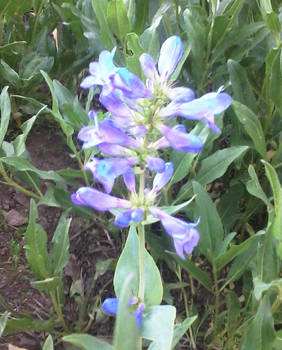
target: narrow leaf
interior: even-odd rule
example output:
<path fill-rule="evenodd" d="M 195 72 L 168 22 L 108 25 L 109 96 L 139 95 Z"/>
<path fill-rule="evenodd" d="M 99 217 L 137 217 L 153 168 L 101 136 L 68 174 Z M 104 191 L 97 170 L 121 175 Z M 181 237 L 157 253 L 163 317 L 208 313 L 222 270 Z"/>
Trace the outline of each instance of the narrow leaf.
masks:
<path fill-rule="evenodd" d="M 32 270 L 36 277 L 40 279 L 44 279 L 48 277 L 50 272 L 49 264 L 49 260 L 46 246 L 47 242 L 47 236 L 45 232 L 41 226 L 36 223 L 37 215 L 37 209 L 34 200 L 30 200 L 30 204 L 29 223 L 26 231 L 24 237 L 26 256 L 28 262 Z"/>
<path fill-rule="evenodd" d="M 133 274 L 133 279 L 131 283 L 131 289 L 134 297 L 138 295 L 139 279 L 139 239 L 135 227 L 131 226 L 124 249 L 118 261 L 114 278 L 114 286 L 116 295 L 119 297 L 121 293 L 124 281 L 129 274 Z M 154 305 L 161 303 L 163 291 L 162 283 L 159 271 L 153 259 L 147 251 L 145 253 L 145 301 L 146 305 Z"/>
<path fill-rule="evenodd" d="M 65 342 L 72 344 L 80 349 L 85 350 L 92 350 L 96 349 L 101 350 L 113 350 L 113 347 L 109 344 L 93 336 L 86 334 L 81 334 L 75 333 L 77 334 L 73 334 L 65 336 L 61 339 Z"/>
<path fill-rule="evenodd" d="M 3 88 L 3 89 L 0 96 L 0 109 L 1 113 L 0 128 L 0 149 L 2 146 L 2 144 L 7 131 L 10 118 L 11 111 L 11 107 L 10 100 L 8 92 L 8 86 L 7 86 Z"/>
<path fill-rule="evenodd" d="M 143 337 L 154 342 L 155 348 L 153 349 L 166 350 L 171 350 L 173 337 L 174 323 L 176 312 L 175 307 L 170 305 L 161 305 L 159 306 L 153 306 L 147 309 L 146 310 L 146 314 L 144 318 L 142 330 L 142 337 Z"/>
<path fill-rule="evenodd" d="M 258 153 L 265 159 L 266 157 L 266 145 L 263 131 L 259 120 L 257 116 L 246 106 L 237 101 L 233 101 L 233 107 L 236 115 L 238 119 L 243 126 L 248 135 L 250 136 L 254 144 L 254 146 Z"/>
<path fill-rule="evenodd" d="M 200 217 L 200 222 L 197 228 L 200 233 L 199 250 L 207 257 L 209 261 L 213 263 L 214 258 L 216 257 L 218 248 L 223 238 L 223 229 L 221 221 L 215 206 L 209 196 L 201 185 L 197 182 L 193 182 L 193 188 L 194 192 L 197 196 L 195 200 L 196 202 L 196 215 Z"/>
<path fill-rule="evenodd" d="M 66 217 L 67 213 L 65 211 L 62 215 L 58 223 L 51 242 L 50 257 L 51 264 L 52 268 L 52 273 L 56 275 L 56 274 L 61 273 L 64 268 L 68 262 L 69 258 L 69 238 L 68 233 L 71 221 L 71 218 L 67 219 Z"/>

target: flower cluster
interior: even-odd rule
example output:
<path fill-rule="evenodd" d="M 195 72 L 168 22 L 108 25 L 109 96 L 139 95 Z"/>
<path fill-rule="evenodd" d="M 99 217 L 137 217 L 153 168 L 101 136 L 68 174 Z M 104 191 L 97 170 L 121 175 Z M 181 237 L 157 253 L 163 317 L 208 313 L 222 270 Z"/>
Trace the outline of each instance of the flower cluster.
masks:
<path fill-rule="evenodd" d="M 140 62 L 143 72 L 147 79 L 145 85 L 140 78 L 123 67 L 116 67 L 113 61 L 115 51 L 104 51 L 100 54 L 98 62 L 90 63 L 89 70 L 90 74 L 81 83 L 82 88 L 87 89 L 97 85 L 101 85 L 100 103 L 109 111 L 109 116 L 100 122 L 95 111 L 90 111 L 89 117 L 94 123 L 83 128 L 78 135 L 79 140 L 83 142 L 83 149 L 96 147 L 107 157 L 102 159 L 91 157 L 85 165 L 85 169 L 92 172 L 94 180 L 102 184 L 105 192 L 100 191 L 91 187 L 81 187 L 72 197 L 72 201 L 78 205 L 85 205 L 101 211 L 120 209 L 115 218 L 115 224 L 121 227 L 128 227 L 131 222 L 136 223 L 142 221 L 149 213 L 159 219 L 167 233 L 172 237 L 177 254 L 185 260 L 184 253 L 191 254 L 199 239 L 199 234 L 196 229 L 197 223 L 188 223 L 171 216 L 156 206 L 157 198 L 160 191 L 171 179 L 173 172 L 173 164 L 165 162 L 159 155 L 159 149 L 170 147 L 178 151 L 198 153 L 202 150 L 203 144 L 199 136 L 187 132 L 183 124 L 177 124 L 171 127 L 171 118 L 179 116 L 192 120 L 204 120 L 214 132 L 219 132 L 213 117 L 224 111 L 231 103 L 231 97 L 226 93 L 220 91 L 208 93 L 199 98 L 195 98 L 194 92 L 186 87 L 174 87 L 170 78 L 181 58 L 183 53 L 183 47 L 180 38 L 176 36 L 172 36 L 164 42 L 161 48 L 157 66 L 151 56 L 145 53 L 141 55 Z M 129 199 L 118 198 L 110 195 L 116 179 L 122 176 L 129 193 Z M 156 172 L 151 189 L 147 188 L 145 172 Z M 137 192 L 135 181 L 135 173 L 141 174 Z"/>

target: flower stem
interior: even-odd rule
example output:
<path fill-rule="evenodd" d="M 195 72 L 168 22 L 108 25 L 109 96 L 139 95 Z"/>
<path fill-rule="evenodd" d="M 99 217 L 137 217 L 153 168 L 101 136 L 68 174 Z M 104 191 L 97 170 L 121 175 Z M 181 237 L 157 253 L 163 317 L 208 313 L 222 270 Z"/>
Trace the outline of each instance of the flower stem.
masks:
<path fill-rule="evenodd" d="M 69 333 L 68 327 L 67 326 L 64 320 L 61 307 L 57 301 L 54 291 L 50 291 L 50 294 L 53 305 L 58 317 L 58 319 L 60 322 L 65 332 Z"/>
<path fill-rule="evenodd" d="M 144 226 L 142 223 L 138 224 L 139 242 L 139 287 L 138 296 L 141 301 L 144 301 L 145 287 L 145 233 Z"/>
<path fill-rule="evenodd" d="M 3 184 L 9 186 L 11 186 L 19 190 L 28 196 L 36 199 L 40 201 L 41 197 L 35 193 L 26 189 L 17 183 L 11 178 L 8 175 L 2 163 L 0 161 L 0 173 L 6 182 L 2 181 L 0 182 Z"/>

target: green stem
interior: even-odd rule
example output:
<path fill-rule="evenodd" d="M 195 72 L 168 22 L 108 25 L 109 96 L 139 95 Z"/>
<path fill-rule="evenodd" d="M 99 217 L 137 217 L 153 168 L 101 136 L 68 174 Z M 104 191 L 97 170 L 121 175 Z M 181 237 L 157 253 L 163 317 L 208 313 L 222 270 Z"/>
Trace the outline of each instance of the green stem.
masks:
<path fill-rule="evenodd" d="M 27 176 L 33 185 L 35 189 L 41 198 L 43 198 L 43 195 L 41 191 L 35 182 L 27 171 L 25 172 Z"/>
<path fill-rule="evenodd" d="M 42 0 L 39 6 L 38 10 L 36 14 L 34 23 L 32 33 L 32 40 L 30 41 L 34 42 L 34 38 L 36 33 L 37 25 L 39 20 L 40 14 L 42 10 L 45 0 Z"/>
<path fill-rule="evenodd" d="M 183 287 L 181 287 L 182 294 L 183 296 L 185 309 L 186 315 L 186 317 L 189 317 L 190 311 L 189 313 L 189 308 L 185 291 L 185 288 Z M 196 349 L 196 346 L 192 329 L 192 327 L 189 327 L 189 331 L 190 341 L 193 349 Z M 178 273 L 177 273 L 180 283 L 182 282 L 181 268 L 178 264 Z"/>
<path fill-rule="evenodd" d="M 139 285 L 138 296 L 141 301 L 144 301 L 145 287 L 145 234 L 144 225 L 141 223 L 138 224 L 139 244 Z"/>
<path fill-rule="evenodd" d="M 50 294 L 51 298 L 55 311 L 62 326 L 65 332 L 69 333 L 68 327 L 67 326 L 64 320 L 63 313 L 62 315 L 62 310 L 60 305 L 57 301 L 54 291 L 50 291 Z"/>
<path fill-rule="evenodd" d="M 213 273 L 215 289 L 215 309 L 214 326 L 214 337 L 216 337 L 217 327 L 218 329 L 218 324 L 219 306 L 219 294 L 218 281 L 216 268 L 214 264 L 213 265 Z"/>
<path fill-rule="evenodd" d="M 1 181 L 2 184 L 9 186 L 11 186 L 19 190 L 28 196 L 36 199 L 40 201 L 41 197 L 33 192 L 26 189 L 17 183 L 9 177 L 2 163 L 0 161 L 0 173 L 3 177 L 6 182 Z"/>

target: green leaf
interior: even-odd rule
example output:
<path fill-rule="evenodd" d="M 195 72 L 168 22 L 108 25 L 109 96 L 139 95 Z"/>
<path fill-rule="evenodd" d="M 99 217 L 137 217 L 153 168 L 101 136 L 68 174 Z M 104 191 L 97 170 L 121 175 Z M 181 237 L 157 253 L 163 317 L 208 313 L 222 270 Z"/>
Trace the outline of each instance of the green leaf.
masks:
<path fill-rule="evenodd" d="M 172 348 L 173 348 L 176 346 L 188 329 L 193 323 L 197 318 L 199 316 L 195 315 L 197 316 L 188 317 L 181 323 L 177 323 L 174 327 L 173 337 Z"/>
<path fill-rule="evenodd" d="M 196 265 L 193 262 L 193 261 L 187 258 L 183 261 L 177 254 L 173 253 L 172 253 L 174 258 L 178 263 L 184 270 L 201 284 L 209 291 L 212 292 L 213 288 L 213 285 L 208 273 L 204 271 Z"/>
<path fill-rule="evenodd" d="M 21 317 L 23 318 L 14 319 L 16 318 L 11 318 L 7 320 L 7 324 L 5 330 L 5 335 L 14 334 L 24 332 L 43 332 L 50 331 L 54 328 L 54 323 L 53 319 L 46 321 L 37 320 L 26 317 Z"/>
<path fill-rule="evenodd" d="M 118 261 L 114 277 L 114 287 L 117 298 L 120 296 L 125 279 L 129 274 L 133 274 L 133 279 L 131 283 L 131 289 L 134 297 L 138 295 L 139 279 L 139 239 L 135 227 L 131 225 L 125 246 L 121 255 Z M 145 251 L 145 295 L 144 299 L 147 306 L 160 304 L 162 300 L 163 290 L 161 278 L 159 271 L 153 259 L 147 251 Z"/>
<path fill-rule="evenodd" d="M 242 253 L 248 248 L 255 236 L 253 235 L 240 244 L 238 245 L 233 245 L 225 252 L 217 256 L 214 261 L 217 270 L 219 271 L 237 256 Z"/>
<path fill-rule="evenodd" d="M 3 88 L 3 89 L 0 96 L 0 109 L 1 113 L 0 128 L 0 149 L 2 146 L 2 144 L 7 131 L 10 118 L 11 111 L 11 107 L 10 100 L 8 92 L 8 86 L 7 86 Z"/>
<path fill-rule="evenodd" d="M 81 334 L 75 333 L 77 334 L 73 334 L 65 336 L 61 339 L 65 342 L 72 344 L 80 349 L 85 350 L 95 350 L 93 349 L 102 350 L 113 350 L 113 347 L 109 344 L 93 336 L 86 334 Z"/>
<path fill-rule="evenodd" d="M 7 81 L 13 86 L 17 89 L 20 89 L 21 85 L 21 80 L 17 72 L 16 72 L 6 63 L 2 60 L 0 60 L 0 76 Z"/>
<path fill-rule="evenodd" d="M 227 322 L 228 328 L 227 328 L 229 331 L 237 327 L 237 323 L 236 323 L 240 315 L 241 310 L 241 306 L 240 301 L 237 294 L 234 292 L 230 290 L 226 289 L 225 291 L 226 295 L 227 316 Z"/>
<path fill-rule="evenodd" d="M 261 350 L 272 349 L 272 346 L 275 340 L 276 336 L 274 328 L 274 321 L 271 312 L 271 307 L 269 297 L 265 295 L 260 305 L 254 318 L 246 330 L 245 339 L 242 345 L 242 350 Z"/>
<path fill-rule="evenodd" d="M 144 51 L 145 52 L 151 55 L 154 59 L 156 61 L 158 57 L 159 53 L 160 46 L 158 33 L 156 29 L 152 30 L 149 28 L 145 30 L 140 37 L 140 42 L 142 47 Z"/>
<path fill-rule="evenodd" d="M 131 31 L 131 27 L 127 14 L 127 10 L 123 0 L 111 0 L 108 5 L 107 10 L 107 21 L 112 32 L 113 33 L 118 37 L 122 43 L 124 39 L 126 34 Z"/>
<path fill-rule="evenodd" d="M 261 160 L 265 167 L 266 174 L 271 186 L 273 194 L 274 200 L 275 212 L 277 216 L 279 211 L 279 210 L 282 206 L 282 188 L 277 174 L 275 170 L 270 163 L 267 162 L 263 160 Z"/>
<path fill-rule="evenodd" d="M 51 277 L 49 278 L 45 278 L 47 279 L 43 280 L 32 282 L 32 285 L 36 288 L 41 291 L 54 291 L 59 286 L 60 282 L 60 278 L 58 277 Z"/>
<path fill-rule="evenodd" d="M 139 60 L 139 58 L 144 51 L 143 50 L 140 44 L 138 36 L 134 33 L 130 33 L 126 35 L 126 42 L 128 51 L 132 54 L 126 55 L 126 59 L 127 67 L 130 71 L 138 75 L 138 76 L 142 76 L 142 72 Z"/>
<path fill-rule="evenodd" d="M 112 33 L 109 26 L 106 15 L 107 13 L 108 0 L 92 0 L 92 6 L 96 17 L 100 27 L 100 30 L 101 40 L 107 49 L 110 50 L 117 45 L 116 44 L 116 43 Z"/>
<path fill-rule="evenodd" d="M 54 63 L 54 58 L 52 57 L 43 56 L 36 54 L 38 53 L 33 52 L 32 54 L 24 58 L 24 63 L 22 59 L 22 72 L 20 72 L 21 78 L 26 80 L 28 81 L 33 77 L 36 75 L 40 74 L 40 70 L 49 71 L 50 71 Z"/>
<path fill-rule="evenodd" d="M 29 223 L 26 231 L 24 236 L 24 240 L 26 255 L 27 260 L 33 272 L 37 278 L 42 279 L 49 277 L 50 272 L 49 259 L 46 246 L 47 242 L 47 235 L 43 229 L 36 221 L 38 215 L 36 205 L 33 199 L 31 199 L 30 204 Z"/>
<path fill-rule="evenodd" d="M 270 78 L 270 96 L 275 105 L 278 109 L 281 115 L 282 115 L 282 95 L 281 72 L 280 68 L 281 62 L 281 58 L 282 52 L 281 47 L 279 51 L 279 49 L 272 49 L 277 52 L 275 52 L 275 57 L 273 60 L 272 64 L 272 68 Z"/>
<path fill-rule="evenodd" d="M 114 340 L 114 350 L 137 350 L 138 342 L 138 330 L 136 321 L 132 311 L 132 308 L 129 304 L 130 299 L 132 296 L 131 288 L 134 275 L 130 273 L 124 281 L 121 292 L 120 297 L 118 310 L 115 327 Z"/>
<path fill-rule="evenodd" d="M 148 17 L 149 11 L 149 0 L 136 0 L 136 20 L 134 26 L 134 32 L 138 34 L 140 34 L 144 31 L 144 27 L 146 23 Z"/>
<path fill-rule="evenodd" d="M 41 112 L 42 113 L 45 109 L 46 111 L 47 106 L 44 106 L 40 108 L 40 110 L 34 116 L 25 122 L 21 125 L 21 128 L 23 132 L 22 134 L 17 136 L 13 143 L 15 153 L 14 155 L 19 157 L 20 156 L 26 151 L 25 143 L 28 135 L 34 123 L 37 119 Z"/>
<path fill-rule="evenodd" d="M 170 215 L 174 214 L 180 211 L 191 203 L 195 198 L 195 196 L 193 196 L 190 200 L 182 203 L 178 205 L 172 206 L 164 206 L 158 208 Z M 160 221 L 157 218 L 150 214 L 149 214 L 146 219 L 143 223 L 145 225 L 149 225 L 151 224 Z M 116 211 L 112 210 L 110 212 L 117 213 Z"/>
<path fill-rule="evenodd" d="M 52 273 L 55 275 L 62 272 L 63 268 L 65 267 L 68 262 L 69 258 L 69 238 L 68 233 L 71 221 L 71 218 L 67 219 L 67 214 L 65 211 L 62 215 L 58 223 L 51 242 L 50 254 L 50 258 L 52 269 Z"/>
<path fill-rule="evenodd" d="M 203 187 L 198 183 L 193 181 L 193 189 L 195 194 L 197 195 L 195 200 L 196 202 L 196 215 L 200 217 L 200 222 L 197 228 L 200 233 L 200 240 L 198 245 L 199 249 L 208 259 L 212 263 L 214 262 L 214 258 L 216 257 L 218 249 L 223 239 L 223 229 L 221 221 L 215 206 Z"/>
<path fill-rule="evenodd" d="M 142 337 L 147 339 L 153 341 L 153 343 L 150 347 L 150 349 L 169 350 L 171 350 L 172 344 L 174 327 L 174 323 L 176 312 L 175 307 L 170 305 L 162 305 L 158 306 L 153 306 L 147 309 L 143 319 L 142 327 L 141 331 Z"/>
<path fill-rule="evenodd" d="M 273 280 L 269 283 L 266 283 L 257 277 L 256 276 L 253 280 L 254 286 L 254 295 L 257 300 L 260 300 L 264 292 L 265 292 L 271 289 L 277 291 L 275 292 L 279 295 L 282 290 L 282 278 Z"/>
<path fill-rule="evenodd" d="M 258 153 L 264 158 L 266 158 L 266 145 L 263 131 L 260 122 L 258 118 L 248 107 L 244 105 L 239 102 L 233 100 L 232 106 L 233 106 L 236 115 L 238 119 L 243 126 L 248 135 L 250 136 L 254 144 L 254 146 Z"/>
<path fill-rule="evenodd" d="M 227 65 L 230 76 L 233 92 L 233 99 L 248 107 L 252 112 L 257 113 L 257 103 L 255 98 L 245 70 L 240 64 L 233 60 L 229 59 Z"/>
<path fill-rule="evenodd" d="M 202 17 L 196 7 L 190 7 L 189 9 L 185 9 L 183 13 L 184 27 L 187 34 L 193 56 L 192 70 L 192 74 L 195 81 L 201 81 L 202 76 L 203 72 L 203 68 L 205 64 L 204 61 L 204 57 L 206 52 L 207 42 L 207 27 L 205 21 L 206 19 Z"/>
<path fill-rule="evenodd" d="M 222 291 L 229 283 L 239 279 L 245 271 L 249 269 L 249 266 L 251 262 L 255 257 L 261 237 L 261 236 L 265 234 L 265 231 L 260 231 L 255 234 L 254 239 L 252 239 L 251 244 L 242 252 L 236 257 L 228 273 L 223 286 L 221 288 Z"/>
<path fill-rule="evenodd" d="M 167 185 L 167 189 L 168 188 L 173 184 L 178 182 L 182 180 L 188 173 L 193 160 L 196 156 L 196 154 L 189 152 L 185 152 L 173 151 L 171 154 L 170 162 L 171 160 L 174 164 L 174 172 L 169 184 Z M 205 143 L 209 135 L 209 128 L 207 124 L 203 122 L 198 124 L 192 129 L 191 133 L 199 136 L 203 143 Z"/>
<path fill-rule="evenodd" d="M 0 158 L 0 160 L 6 164 L 7 164 L 14 167 L 19 171 L 30 171 L 34 173 L 40 177 L 41 179 L 48 180 L 52 180 L 58 183 L 64 184 L 64 179 L 60 176 L 54 171 L 43 171 L 36 168 L 27 160 L 26 159 L 14 156 L 10 156 L 12 157 L 6 157 Z"/>
<path fill-rule="evenodd" d="M 252 165 L 249 165 L 248 172 L 251 178 L 252 179 L 248 181 L 246 185 L 246 187 L 249 193 L 256 197 L 260 199 L 264 202 L 267 207 L 271 205 L 270 201 L 269 200 L 263 190 L 260 184 L 254 168 Z"/>
<path fill-rule="evenodd" d="M 195 180 L 204 186 L 212 182 L 216 179 L 222 176 L 226 171 L 229 166 L 234 160 L 242 155 L 248 148 L 247 146 L 235 146 L 225 149 L 216 151 L 215 153 L 202 161 L 200 169 L 196 175 Z M 182 186 L 177 197 L 177 202 L 182 200 L 184 198 L 190 197 L 193 193 L 192 186 L 192 182 L 190 179 L 186 184 Z"/>
<path fill-rule="evenodd" d="M 54 350 L 54 346 L 52 337 L 53 336 L 49 335 L 43 345 L 42 350 Z"/>
<path fill-rule="evenodd" d="M 272 233 L 272 231 L 269 226 L 269 228 L 261 238 L 260 244 L 257 249 L 257 253 L 256 274 L 261 280 L 265 282 L 269 282 L 279 276 L 279 272 L 280 262 L 276 252 L 277 242 Z"/>
<path fill-rule="evenodd" d="M 282 223 L 282 188 L 277 174 L 275 170 L 270 163 L 267 162 L 262 160 L 263 163 L 265 167 L 266 174 L 271 186 L 273 194 L 274 200 L 274 211 L 275 215 L 274 215 L 272 227 L 274 236 L 279 240 L 279 242 L 277 246 L 277 252 L 281 259 L 282 257 L 282 229 L 281 231 Z"/>
<path fill-rule="evenodd" d="M 0 318 L 0 337 L 1 337 L 6 327 L 7 322 L 8 318 L 8 311 L 7 311 L 3 313 Z"/>

